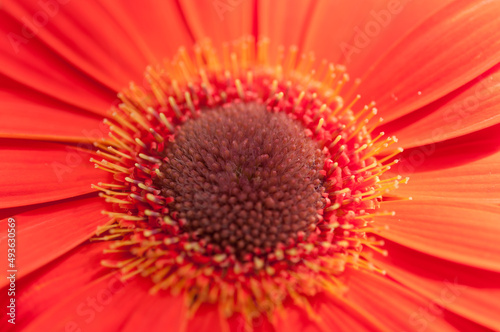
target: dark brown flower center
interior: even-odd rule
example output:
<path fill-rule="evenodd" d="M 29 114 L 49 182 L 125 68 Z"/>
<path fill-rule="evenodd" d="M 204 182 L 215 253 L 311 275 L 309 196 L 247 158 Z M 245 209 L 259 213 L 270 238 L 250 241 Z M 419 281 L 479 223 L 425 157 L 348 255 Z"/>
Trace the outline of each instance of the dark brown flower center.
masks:
<path fill-rule="evenodd" d="M 324 205 L 322 177 L 320 173 L 324 166 L 324 159 L 317 142 L 307 137 L 303 126 L 283 113 L 272 113 L 266 110 L 265 106 L 257 103 L 245 104 L 241 103 L 202 112 L 198 118 L 189 120 L 182 126 L 167 150 L 168 161 L 161 165 L 160 170 L 164 175 L 164 179 L 157 183 L 165 197 L 173 197 L 174 201 L 169 207 L 174 217 L 181 221 L 182 228 L 194 239 L 202 239 L 217 252 L 234 253 L 239 260 L 251 259 L 247 254 L 257 254 L 271 251 L 281 244 L 288 245 L 307 237 L 321 218 L 318 212 Z"/>

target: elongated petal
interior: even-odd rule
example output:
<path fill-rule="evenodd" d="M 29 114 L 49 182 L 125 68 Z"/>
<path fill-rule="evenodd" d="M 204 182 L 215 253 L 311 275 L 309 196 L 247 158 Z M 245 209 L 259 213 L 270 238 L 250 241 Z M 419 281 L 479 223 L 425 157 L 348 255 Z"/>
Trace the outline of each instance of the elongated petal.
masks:
<path fill-rule="evenodd" d="M 68 203 L 58 204 L 24 213 L 14 217 L 16 225 L 16 264 L 19 268 L 18 277 L 24 276 L 47 263 L 64 254 L 89 238 L 95 233 L 97 226 L 105 224 L 109 218 L 99 213 L 105 206 L 102 198 L 91 198 L 89 199 L 76 200 Z M 3 220 L 0 238 L 2 243 L 6 242 L 7 236 L 7 220 Z M 8 280 L 1 279 L 0 286 L 7 284 Z"/>
<path fill-rule="evenodd" d="M 382 58 L 377 61 L 366 74 L 359 88 L 363 93 L 364 101 L 376 100 L 381 115 L 388 121 L 407 114 L 440 98 L 474 79 L 496 65 L 500 59 L 500 16 L 496 14 L 500 11 L 500 3 L 496 1 L 456 1 L 436 13 L 404 38 Z"/>
<path fill-rule="evenodd" d="M 0 92 L 0 106 L 2 110 L 0 113 L 0 123 L 2 123 L 0 130 L 0 137 L 15 138 L 24 138 L 44 140 L 53 140 L 71 142 L 79 141 L 84 142 L 92 139 L 91 134 L 94 131 L 102 131 L 102 137 L 104 137 L 107 131 L 100 117 L 53 100 L 42 95 L 24 90 L 23 95 L 17 91 L 4 91 Z"/>
<path fill-rule="evenodd" d="M 312 18 L 317 2 L 276 0 L 278 1 L 258 1 L 257 10 L 258 30 L 259 36 L 268 37 L 274 45 L 282 45 L 287 46 L 296 45 L 301 47 L 307 33 L 311 30 Z"/>
<path fill-rule="evenodd" d="M 433 331 L 457 331 L 455 327 L 445 321 L 442 316 L 446 313 L 440 308 L 433 308 L 432 301 L 410 291 L 399 284 L 382 276 L 369 272 L 354 271 L 348 273 L 348 282 L 349 290 L 346 295 L 347 300 L 356 306 L 362 308 L 368 312 L 376 316 L 379 321 L 386 327 L 388 331 L 416 331 L 420 330 Z"/>
<path fill-rule="evenodd" d="M 23 36 L 23 29 L 30 32 L 29 28 L 24 29 L 21 19 L 34 16 L 12 16 L 10 10 L 12 3 L 8 3 L 0 13 L 1 17 L 0 24 L 3 31 L 8 31 L 7 38 L 0 39 L 0 75 L 4 76 L 29 88 L 85 110 L 97 114 L 104 114 L 115 99 L 115 92 L 92 78 L 60 57 L 57 53 L 50 49 L 37 38 L 34 31 Z M 0 86 L 10 86 L 8 79 L 2 78 Z M 54 20 L 63 18 L 65 16 L 57 15 Z"/>
<path fill-rule="evenodd" d="M 150 331 L 157 331 L 168 326 L 170 331 L 181 331 L 186 318 L 182 313 L 185 307 L 182 298 L 169 296 L 168 300 L 158 296 L 151 296 L 141 284 L 144 280 L 139 279 L 130 282 L 124 287 L 118 287 L 119 283 L 111 274 L 79 287 L 62 299 L 54 306 L 34 317 L 24 331 L 60 330 L 84 328 L 91 331 L 111 331 L 123 326 L 123 331 L 135 331 L 143 329 Z"/>
<path fill-rule="evenodd" d="M 253 30 L 254 22 L 254 5 L 252 1 L 223 1 L 219 0 L 194 2 L 187 0 L 182 0 L 178 2 L 187 24 L 195 40 L 201 40 L 208 37 L 218 46 L 225 42 L 230 42 L 244 36 L 251 35 Z"/>
<path fill-rule="evenodd" d="M 500 123 L 500 113 L 497 108 L 500 103 L 500 64 L 466 85 L 433 103 L 404 117 L 398 119 L 380 128 L 387 133 L 394 134 L 399 138 L 398 144 L 405 148 L 428 144 L 446 140 L 471 133 Z"/>
<path fill-rule="evenodd" d="M 423 20 L 427 18 L 452 1 L 446 0 L 437 2 L 430 0 L 413 1 L 359 0 L 352 1 L 318 1 L 307 25 L 304 29 L 304 51 L 314 51 L 318 59 L 326 59 L 346 65 L 349 73 L 352 78 L 362 77 L 371 65 L 381 57 L 396 43 Z M 291 22 L 285 28 L 286 34 L 300 27 Z M 296 1 L 289 9 L 293 11 L 301 1 Z M 305 15 L 304 9 L 302 13 L 294 15 Z M 324 33 L 329 30 L 333 33 Z"/>
<path fill-rule="evenodd" d="M 93 331 L 107 331 L 116 330 L 118 326 L 123 331 L 135 331 L 145 329 L 149 331 L 164 330 L 167 326 L 170 331 L 181 331 L 186 319 L 184 311 L 186 307 L 182 297 L 175 297 L 164 293 L 154 296 L 148 293 L 152 281 L 141 277 L 123 282 L 113 270 L 101 266 L 99 261 L 106 257 L 101 251 L 109 245 L 108 243 L 82 245 L 58 260 L 41 269 L 37 274 L 32 274 L 19 282 L 20 294 L 18 301 L 27 304 L 19 308 L 19 319 L 16 325 L 26 331 L 64 330 L 79 329 Z"/>
<path fill-rule="evenodd" d="M 430 299 L 439 306 L 494 330 L 500 330 L 500 323 L 497 318 L 500 310 L 500 303 L 496 300 L 500 295 L 498 287 L 500 283 L 500 274 L 473 268 L 449 262 L 426 255 L 390 242 L 384 247 L 390 252 L 388 257 L 377 257 L 376 264 L 386 270 L 389 276 L 414 291 Z"/>
<path fill-rule="evenodd" d="M 137 74 L 142 76 L 132 77 L 128 77 L 127 80 L 133 79 L 137 82 L 142 82 L 143 79 L 142 74 L 146 65 L 154 65 L 162 62 L 165 58 L 172 57 L 177 51 L 179 47 L 188 47 L 192 45 L 193 39 L 180 8 L 175 1 L 148 1 L 138 2 L 108 1 L 99 3 L 104 7 L 108 14 L 113 20 L 118 28 L 122 30 L 123 37 L 130 40 L 126 46 L 126 49 L 136 48 L 147 59 L 148 63 L 144 64 L 140 63 L 134 64 L 138 70 Z M 125 58 L 127 56 L 120 55 Z"/>
<path fill-rule="evenodd" d="M 113 90 L 118 91 L 131 80 L 142 81 L 142 73 L 148 64 L 156 64 L 164 58 L 172 55 L 181 45 L 187 45 L 191 43 L 188 32 L 177 7 L 173 2 L 166 2 L 120 3 L 113 1 L 102 4 L 98 2 L 90 2 L 85 4 L 73 3 L 58 4 L 57 2 L 43 2 L 31 0 L 20 3 L 9 3 L 5 9 L 15 18 L 22 21 L 18 23 L 19 28 L 11 31 L 26 39 L 24 25 L 36 24 L 35 18 L 48 16 L 50 23 L 39 29 L 35 25 L 36 33 L 47 49 L 50 49 L 77 69 Z M 31 43 L 21 43 L 15 50 L 18 55 L 22 55 L 23 47 L 29 48 Z M 98 25 L 86 24 L 91 20 L 102 22 Z M 164 24 L 166 15 L 168 15 L 168 24 Z M 164 42 L 165 36 L 169 36 L 168 42 Z"/>
<path fill-rule="evenodd" d="M 64 298 L 79 288 L 114 271 L 110 269 L 100 266 L 100 262 L 103 258 L 103 250 L 109 247 L 109 243 L 102 243 L 96 242 L 89 245 L 88 243 L 80 245 L 64 254 L 60 257 L 36 269 L 35 273 L 32 273 L 18 280 L 19 294 L 18 300 L 25 305 L 19 307 L 19 319 L 18 323 L 21 327 L 29 324 L 32 318 L 48 308 L 55 306 Z M 117 282 L 116 287 L 120 285 Z"/>
<path fill-rule="evenodd" d="M 109 178 L 108 173 L 94 168 L 89 159 L 92 155 L 88 151 L 60 144 L 11 140 L 0 140 L 0 193 L 2 197 L 0 207 L 4 208 L 52 201 L 80 195 L 96 191 L 89 186 L 101 182 L 106 182 Z"/>
<path fill-rule="evenodd" d="M 396 212 L 396 217 L 379 217 L 377 223 L 389 225 L 389 229 L 381 234 L 383 237 L 411 248 L 440 258 L 470 266 L 500 272 L 500 250 L 497 239 L 500 229 L 500 207 L 493 205 L 488 205 L 476 203 L 451 201 L 440 199 L 416 199 L 412 201 L 388 202 L 383 204 L 382 209 Z"/>
<path fill-rule="evenodd" d="M 277 331 L 321 331 L 325 332 L 332 331 L 373 331 L 381 327 L 376 325 L 371 325 L 369 320 L 353 310 L 342 301 L 337 300 L 331 295 L 323 293 L 309 299 L 314 314 L 318 317 L 312 317 L 306 310 L 291 303 L 288 303 L 283 313 L 275 314 L 276 320 Z"/>
<path fill-rule="evenodd" d="M 453 167 L 446 168 L 434 171 L 416 173 L 412 177 L 410 174 L 410 180 L 407 185 L 402 185 L 393 193 L 404 197 L 423 198 L 429 199 L 434 197 L 439 198 L 453 199 L 466 202 L 500 204 L 500 151 L 487 157 L 476 160 L 472 162 Z"/>
<path fill-rule="evenodd" d="M 432 171 L 443 170 L 464 165 L 490 156 L 500 151 L 500 124 L 493 126 L 473 133 L 448 140 L 407 149 L 398 156 L 399 162 L 391 171 L 404 176 L 408 176 L 412 177 L 414 173 L 416 178 L 419 173 Z"/>

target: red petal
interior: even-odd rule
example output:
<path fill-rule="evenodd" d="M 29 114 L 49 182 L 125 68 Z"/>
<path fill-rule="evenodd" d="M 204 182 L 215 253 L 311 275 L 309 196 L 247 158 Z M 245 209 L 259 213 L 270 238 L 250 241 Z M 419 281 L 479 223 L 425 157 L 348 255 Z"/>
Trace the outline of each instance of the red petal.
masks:
<path fill-rule="evenodd" d="M 47 49 L 51 49 L 73 66 L 114 90 L 118 91 L 131 80 L 142 82 L 144 69 L 149 64 L 154 64 L 160 61 L 165 57 L 173 55 L 179 46 L 192 43 L 176 4 L 171 2 L 153 3 L 122 3 L 118 4 L 93 2 L 84 5 L 76 3 L 59 4 L 53 3 L 46 5 L 35 0 L 29 0 L 20 4 L 5 6 L 12 16 L 19 19 L 24 17 L 33 20 L 37 12 L 45 13 L 50 16 L 50 24 L 45 25 L 43 33 L 36 33 Z M 18 23 L 20 28 L 12 31 L 22 36 L 22 23 Z M 165 36 L 169 36 L 169 42 L 164 42 Z M 88 24 L 88 22 L 101 22 L 98 24 Z M 170 24 L 164 25 L 165 19 Z"/>
<path fill-rule="evenodd" d="M 126 46 L 127 50 L 122 49 L 127 53 L 129 48 L 136 48 L 145 55 L 148 61 L 145 65 L 136 63 L 139 76 L 126 78 L 129 80 L 134 79 L 140 84 L 143 80 L 142 74 L 146 65 L 153 65 L 160 62 L 165 58 L 173 56 L 177 51 L 179 47 L 189 46 L 194 42 L 179 7 L 175 1 L 148 1 L 142 2 L 128 1 L 126 2 L 99 2 L 104 7 L 105 7 L 110 17 L 112 17 L 116 25 L 123 32 L 123 37 L 132 40 Z M 97 34 L 101 27 L 96 26 Z M 126 58 L 126 54 L 122 54 L 122 57 Z M 109 36 L 114 39 L 114 35 Z"/>
<path fill-rule="evenodd" d="M 96 243 L 81 245 L 63 255 L 51 262 L 39 268 L 34 272 L 17 281 L 17 285 L 19 290 L 18 301 L 24 304 L 18 308 L 19 320 L 16 325 L 22 327 L 30 323 L 32 317 L 36 316 L 41 312 L 58 304 L 61 300 L 85 285 L 108 274 L 112 273 L 111 269 L 103 267 L 100 262 L 103 258 L 103 249 L 109 248 L 109 243 L 104 242 L 102 243 L 96 242 Z"/>
<path fill-rule="evenodd" d="M 229 325 L 226 318 L 220 312 L 217 305 L 204 304 L 200 306 L 193 317 L 187 323 L 185 332 L 215 331 L 228 332 L 230 331 Z M 244 326 L 244 322 L 240 319 L 237 323 L 237 327 Z"/>
<path fill-rule="evenodd" d="M 430 16 L 439 9 L 448 4 L 452 0 L 445 0 L 437 2 L 432 0 L 421 0 L 417 2 L 409 1 L 395 1 L 377 0 L 373 1 L 361 0 L 352 0 L 350 1 L 319 1 L 307 26 L 303 27 L 292 22 L 285 26 L 286 35 L 290 29 L 303 28 L 305 36 L 305 50 L 315 52 L 319 59 L 325 58 L 331 61 L 337 61 L 346 65 L 349 73 L 354 78 L 362 76 L 370 66 L 392 46 L 424 19 Z M 296 5 L 289 7 L 295 9 Z"/>
<path fill-rule="evenodd" d="M 412 201 L 386 202 L 381 207 L 385 210 L 397 212 L 395 217 L 377 217 L 377 223 L 389 225 L 389 229 L 381 234 L 383 237 L 419 251 L 454 262 L 493 271 L 500 271 L 500 248 L 498 244 L 498 234 L 500 234 L 500 206 L 488 205 L 466 202 L 450 201 L 439 199 L 429 200 L 417 199 Z"/>
<path fill-rule="evenodd" d="M 174 297 L 164 293 L 154 296 L 147 293 L 152 284 L 149 279 L 140 277 L 136 279 L 122 282 L 112 270 L 101 266 L 99 262 L 104 256 L 101 251 L 110 243 L 100 243 L 82 246 L 69 253 L 63 258 L 45 267 L 36 275 L 31 275 L 19 282 L 20 294 L 18 301 L 25 304 L 19 307 L 17 326 L 24 331 L 68 330 L 80 328 L 85 331 L 136 331 L 140 330 L 155 331 L 163 331 L 168 327 L 169 331 L 181 331 L 186 322 L 186 305 L 182 297 Z"/>
<path fill-rule="evenodd" d="M 426 145 L 408 149 L 402 152 L 398 157 L 399 163 L 390 170 L 398 174 L 411 176 L 415 173 L 442 170 L 467 164 L 486 157 L 500 151 L 500 124 L 467 135 L 441 142 Z"/>
<path fill-rule="evenodd" d="M 283 314 L 275 313 L 277 331 L 322 331 L 326 332 L 333 331 L 372 331 L 377 330 L 377 325 L 371 325 L 369 320 L 365 317 L 361 316 L 344 303 L 335 298 L 331 295 L 323 294 L 319 294 L 309 299 L 312 310 L 316 316 L 315 321 L 305 309 L 292 303 L 286 303 Z"/>
<path fill-rule="evenodd" d="M 3 126 L 0 130 L 0 137 L 25 138 L 44 140 L 53 140 L 71 142 L 79 141 L 82 142 L 91 140 L 90 134 L 96 130 L 102 131 L 103 137 L 107 132 L 107 128 L 102 123 L 102 119 L 89 113 L 69 107 L 63 103 L 57 102 L 39 94 L 28 91 L 25 89 L 21 95 L 19 92 L 10 92 L 4 91 L 0 92 L 0 106 L 2 110 L 0 113 L 0 122 Z"/>
<path fill-rule="evenodd" d="M 23 331 L 71 330 L 106 331 L 138 331 L 143 330 L 152 331 L 165 331 L 166 326 L 170 331 L 181 331 L 181 327 L 185 322 L 185 316 L 182 312 L 186 306 L 182 298 L 151 296 L 144 287 L 144 280 L 140 279 L 131 281 L 123 287 L 119 280 L 111 274 L 86 284 L 82 285 L 66 296 L 58 299 L 58 303 L 34 316 Z"/>
<path fill-rule="evenodd" d="M 398 145 L 405 148 L 434 143 L 474 132 L 500 123 L 500 114 L 497 109 L 500 102 L 500 64 L 491 70 L 456 91 L 427 106 L 404 117 L 398 119 L 386 125 L 382 126 L 381 130 L 396 135 L 399 140 Z"/>
<path fill-rule="evenodd" d="M 369 273 L 353 270 L 347 272 L 349 290 L 346 294 L 347 301 L 373 315 L 385 326 L 388 331 L 456 331 L 456 329 L 445 321 L 444 313 L 442 309 L 433 307 L 433 302 L 406 289 L 399 284 L 377 274 L 370 272 Z"/>
<path fill-rule="evenodd" d="M 14 217 L 16 230 L 16 264 L 19 268 L 18 277 L 24 276 L 47 263 L 64 254 L 89 238 L 94 234 L 98 225 L 104 224 L 110 219 L 99 212 L 106 206 L 101 198 L 89 198 L 51 206 L 27 212 Z M 10 218 L 2 221 L 0 240 L 6 243 L 7 235 L 7 222 Z M 8 283 L 3 278 L 0 282 L 0 287 Z"/>
<path fill-rule="evenodd" d="M 252 35 L 253 25 L 253 21 L 254 5 L 252 1 L 225 1 L 221 0 L 192 2 L 188 0 L 180 0 L 178 2 L 182 12 L 195 40 L 200 40 L 208 37 L 218 46 L 225 42 L 230 42 L 243 36 Z"/>
<path fill-rule="evenodd" d="M 296 1 L 290 6 L 290 1 L 284 0 L 278 0 L 276 1 L 259 1 L 257 6 L 258 32 L 260 36 L 268 37 L 275 48 L 279 45 L 289 46 L 294 45 L 301 47 L 305 36 L 310 29 L 312 23 L 311 18 L 317 4 L 316 2 Z"/>
<path fill-rule="evenodd" d="M 0 203 L 0 208 L 10 207 L 47 202 L 76 196 L 96 191 L 89 186 L 93 183 L 106 182 L 110 176 L 105 172 L 94 168 L 89 159 L 92 155 L 87 151 L 64 145 L 51 143 L 8 140 L 0 140 L 0 194 L 3 198 Z"/>
<path fill-rule="evenodd" d="M 404 197 L 425 198 L 429 199 L 433 197 L 459 200 L 468 202 L 498 204 L 500 203 L 500 161 L 500 151 L 487 157 L 468 163 L 459 166 L 446 168 L 440 170 L 417 173 L 413 176 L 410 176 L 410 180 L 407 185 L 402 185 L 393 193 Z"/>
<path fill-rule="evenodd" d="M 500 302 L 496 299 L 500 298 L 500 274 L 476 269 L 442 260 L 428 255 L 423 254 L 390 242 L 384 248 L 390 252 L 388 258 L 377 257 L 376 264 L 386 270 L 389 276 L 418 293 L 432 300 L 442 307 L 466 318 L 495 330 L 500 330 L 500 323 L 497 318 L 500 311 Z"/>
<path fill-rule="evenodd" d="M 500 1 L 456 1 L 445 7 L 427 20 L 404 38 L 382 58 L 377 61 L 366 74 L 359 88 L 365 100 L 376 100 L 381 116 L 388 120 L 392 120 L 409 113 L 440 98 L 477 77 L 498 63 L 500 59 Z"/>
<path fill-rule="evenodd" d="M 84 72 L 76 70 L 74 66 L 60 58 L 56 52 L 52 51 L 36 37 L 26 38 L 23 34 L 23 23 L 15 20 L 25 18 L 31 18 L 36 13 L 45 13 L 41 10 L 26 16 L 15 16 L 15 19 L 7 13 L 12 11 L 12 3 L 9 2 L 2 7 L 0 25 L 3 31 L 8 31 L 7 38 L 2 38 L 0 42 L 0 73 L 5 76 L 28 87 L 66 103 L 97 114 L 104 114 L 111 105 L 115 98 L 115 92 L 98 83 Z M 64 19 L 64 15 L 56 15 L 47 27 L 59 19 Z M 10 80 L 2 79 L 1 86 L 8 86 Z M 37 33 L 43 33 L 40 29 Z"/>

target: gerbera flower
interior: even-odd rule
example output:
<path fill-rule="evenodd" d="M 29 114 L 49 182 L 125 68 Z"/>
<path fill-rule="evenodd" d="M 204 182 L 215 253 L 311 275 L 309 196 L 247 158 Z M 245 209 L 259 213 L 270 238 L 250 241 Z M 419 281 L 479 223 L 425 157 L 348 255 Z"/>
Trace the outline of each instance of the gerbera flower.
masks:
<path fill-rule="evenodd" d="M 6 310 L 2 330 L 44 331 L 213 330 L 229 331 L 376 330 L 453 331 L 499 330 L 500 250 L 497 245 L 500 193 L 499 109 L 500 3 L 493 1 L 335 2 L 232 1 L 119 4 L 60 1 L 3 2 L 1 24 L 6 37 L 2 43 L 1 180 L 2 251 L 8 278 L 2 278 L 2 304 Z"/>

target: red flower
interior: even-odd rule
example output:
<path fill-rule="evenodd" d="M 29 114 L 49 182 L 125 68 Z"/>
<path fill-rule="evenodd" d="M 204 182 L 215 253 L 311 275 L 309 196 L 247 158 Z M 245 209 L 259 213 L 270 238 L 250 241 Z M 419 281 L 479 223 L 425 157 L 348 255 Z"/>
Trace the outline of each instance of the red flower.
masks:
<path fill-rule="evenodd" d="M 1 57 L 2 106 L 0 113 L 1 231 L 4 277 L 1 299 L 7 314 L 1 330 L 45 331 L 210 330 L 275 330 L 279 331 L 354 330 L 474 331 L 500 328 L 497 317 L 500 277 L 499 250 L 500 155 L 499 114 L 500 4 L 494 1 L 392 1 L 351 2 L 229 1 L 120 4 L 49 0 L 2 3 L 1 24 L 4 34 Z M 244 203 L 252 203 L 247 211 L 264 210 L 276 220 L 295 219 L 303 222 L 258 228 L 267 221 L 245 216 L 247 233 L 234 231 L 232 241 L 212 224 L 221 217 L 231 232 L 240 221 L 230 213 L 245 210 Z M 234 173 L 241 185 L 227 211 L 221 202 L 227 179 Z M 262 144 L 243 142 L 261 128 Z M 252 36 L 234 45 L 234 57 L 225 44 L 243 36 Z M 196 194 L 211 192 L 198 201 L 208 203 L 196 211 Z M 226 140 L 237 147 L 216 143 L 206 148 L 204 141 Z M 298 46 L 289 53 L 281 53 L 279 44 Z M 219 178 L 212 173 L 219 168 L 229 171 Z M 239 151 L 267 151 L 251 157 Z M 270 36 L 271 46 L 255 43 Z M 315 57 L 342 64 L 333 67 Z M 205 37 L 211 38 L 214 48 L 207 46 Z M 291 203 L 279 205 L 287 194 Z M 248 167 L 247 158 L 257 162 Z M 132 80 L 137 84 L 123 89 Z"/>

